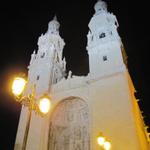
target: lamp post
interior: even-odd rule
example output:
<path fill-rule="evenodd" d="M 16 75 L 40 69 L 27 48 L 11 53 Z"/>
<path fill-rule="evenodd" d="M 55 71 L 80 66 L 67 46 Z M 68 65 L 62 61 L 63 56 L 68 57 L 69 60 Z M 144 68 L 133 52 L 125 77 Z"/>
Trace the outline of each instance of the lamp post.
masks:
<path fill-rule="evenodd" d="M 12 92 L 14 96 L 16 101 L 27 107 L 28 107 L 28 118 L 26 126 L 25 131 L 23 142 L 22 150 L 26 150 L 27 141 L 29 130 L 31 119 L 32 112 L 33 110 L 37 113 L 42 117 L 48 113 L 50 109 L 51 104 L 50 97 L 49 98 L 48 94 L 44 94 L 38 99 L 36 99 L 35 94 L 35 87 L 34 85 L 31 94 L 25 95 L 23 95 L 23 93 L 26 87 L 27 81 L 24 77 L 15 77 L 12 84 Z"/>
<path fill-rule="evenodd" d="M 106 137 L 104 137 L 102 133 L 100 133 L 97 138 L 97 142 L 100 147 L 104 150 L 110 150 L 111 149 L 111 145 L 110 141 L 107 140 Z"/>

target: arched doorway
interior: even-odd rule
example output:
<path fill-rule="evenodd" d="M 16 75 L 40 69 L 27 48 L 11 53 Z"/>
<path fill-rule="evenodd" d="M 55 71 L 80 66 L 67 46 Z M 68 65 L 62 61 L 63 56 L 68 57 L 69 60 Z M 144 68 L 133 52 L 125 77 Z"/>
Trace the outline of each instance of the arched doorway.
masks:
<path fill-rule="evenodd" d="M 90 148 L 89 126 L 89 113 L 88 106 L 85 101 L 77 97 L 70 97 L 66 99 L 61 101 L 55 109 L 53 113 L 52 114 L 50 121 L 49 131 L 48 150 L 89 150 Z"/>

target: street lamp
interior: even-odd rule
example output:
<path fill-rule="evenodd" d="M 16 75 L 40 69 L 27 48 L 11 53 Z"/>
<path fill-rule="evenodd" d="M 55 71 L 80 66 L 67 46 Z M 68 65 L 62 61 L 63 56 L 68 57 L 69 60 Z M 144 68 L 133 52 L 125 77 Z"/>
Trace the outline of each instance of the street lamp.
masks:
<path fill-rule="evenodd" d="M 47 93 L 46 95 L 45 93 L 44 93 L 41 98 L 37 99 L 36 100 L 35 93 L 35 85 L 33 88 L 31 94 L 25 95 L 23 95 L 23 93 L 26 87 L 27 81 L 24 77 L 15 77 L 12 84 L 12 93 L 14 94 L 15 98 L 15 100 L 19 102 L 23 105 L 27 106 L 30 110 L 34 110 L 35 111 L 39 114 L 43 116 L 43 114 L 47 114 L 49 112 L 51 104 L 50 99 L 50 98 Z"/>
<path fill-rule="evenodd" d="M 103 135 L 101 134 L 97 137 L 97 141 L 100 146 L 103 146 L 105 141 L 105 137 L 101 136 Z"/>
<path fill-rule="evenodd" d="M 15 97 L 15 100 L 23 105 L 28 107 L 29 111 L 28 112 L 28 118 L 25 130 L 25 134 L 24 136 L 22 150 L 26 150 L 27 141 L 28 135 L 31 119 L 32 112 L 33 110 L 41 116 L 43 117 L 45 115 L 49 112 L 51 104 L 50 97 L 49 98 L 48 94 L 42 94 L 44 95 L 40 98 L 38 100 L 35 96 L 35 86 L 33 86 L 31 94 L 24 95 L 23 93 L 26 87 L 27 81 L 24 77 L 15 77 L 12 84 L 12 92 Z"/>
<path fill-rule="evenodd" d="M 26 80 L 22 77 L 15 77 L 12 85 L 12 93 L 17 97 L 21 95 L 24 89 L 26 84 Z"/>
<path fill-rule="evenodd" d="M 109 141 L 105 141 L 104 144 L 104 149 L 106 150 L 110 150 L 111 148 L 111 143 Z"/>
<path fill-rule="evenodd" d="M 100 133 L 97 138 L 97 142 L 100 147 L 105 150 L 110 150 L 111 148 L 111 143 L 107 140 L 106 139 L 103 135 L 104 134 Z"/>
<path fill-rule="evenodd" d="M 50 99 L 47 95 L 45 97 L 44 95 L 41 99 L 40 97 L 39 104 L 40 113 L 41 111 L 43 114 L 47 114 L 49 111 L 51 106 Z"/>

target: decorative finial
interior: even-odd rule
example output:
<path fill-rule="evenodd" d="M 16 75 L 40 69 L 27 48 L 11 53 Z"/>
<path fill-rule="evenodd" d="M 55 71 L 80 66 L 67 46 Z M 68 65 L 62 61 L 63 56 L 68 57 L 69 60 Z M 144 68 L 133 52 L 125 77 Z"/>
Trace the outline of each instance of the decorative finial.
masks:
<path fill-rule="evenodd" d="M 59 29 L 60 25 L 57 19 L 57 17 L 55 14 L 53 18 L 49 23 L 48 26 L 48 32 L 52 34 L 59 34 Z"/>
<path fill-rule="evenodd" d="M 58 21 L 57 19 L 57 15 L 55 14 L 53 18 L 53 20 Z"/>
<path fill-rule="evenodd" d="M 98 13 L 102 12 L 107 11 L 107 6 L 106 2 L 102 0 L 98 0 L 94 7 L 96 13 Z"/>

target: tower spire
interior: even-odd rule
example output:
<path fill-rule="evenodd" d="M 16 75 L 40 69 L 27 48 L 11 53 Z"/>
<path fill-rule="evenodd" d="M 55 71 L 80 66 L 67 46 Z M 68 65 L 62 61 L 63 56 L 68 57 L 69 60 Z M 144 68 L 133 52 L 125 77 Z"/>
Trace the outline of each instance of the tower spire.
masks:
<path fill-rule="evenodd" d="M 102 12 L 107 11 L 107 6 L 106 2 L 102 0 L 98 0 L 94 7 L 96 14 Z"/>
<path fill-rule="evenodd" d="M 120 37 L 117 30 L 118 25 L 116 17 L 112 14 L 107 11 L 107 3 L 102 0 L 97 0 L 99 1 L 94 5 L 95 13 L 91 20 L 89 24 L 89 28 L 88 39 L 87 49 L 89 54 L 89 58 L 90 74 L 94 77 L 99 77 L 104 75 L 113 73 L 121 70 L 124 69 L 124 66 L 121 53 L 121 42 Z"/>
<path fill-rule="evenodd" d="M 65 44 L 63 39 L 60 37 L 59 32 L 59 28 L 60 24 L 57 20 L 56 14 L 53 19 L 49 22 L 48 27 L 48 31 L 44 34 L 41 35 L 38 40 L 38 49 L 36 54 L 35 55 L 35 51 L 32 55 L 29 67 L 29 81 L 30 79 L 29 85 L 36 85 L 36 95 L 40 95 L 43 93 L 49 92 L 50 90 L 51 85 L 56 83 L 60 81 L 63 77 L 64 79 L 66 68 L 66 62 L 64 58 L 63 60 L 63 49 Z"/>
<path fill-rule="evenodd" d="M 53 20 L 58 21 L 56 13 L 53 18 Z"/>
<path fill-rule="evenodd" d="M 49 23 L 48 26 L 48 32 L 52 34 L 57 34 L 58 36 L 59 32 L 59 29 L 60 25 L 57 19 L 57 17 L 55 14 L 53 18 Z"/>

